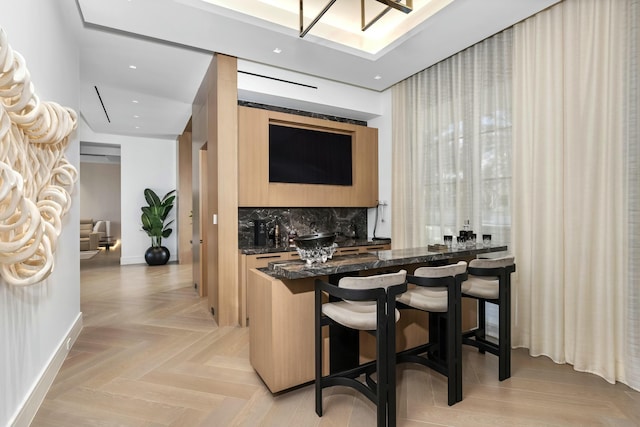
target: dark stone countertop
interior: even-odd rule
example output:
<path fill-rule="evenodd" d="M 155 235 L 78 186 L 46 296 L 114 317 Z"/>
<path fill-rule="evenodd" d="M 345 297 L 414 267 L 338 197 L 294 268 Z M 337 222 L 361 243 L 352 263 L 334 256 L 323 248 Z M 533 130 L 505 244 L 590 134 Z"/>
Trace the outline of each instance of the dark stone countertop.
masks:
<path fill-rule="evenodd" d="M 494 245 L 490 247 L 480 247 L 468 249 L 456 249 L 446 252 L 431 252 L 426 247 L 418 248 L 374 251 L 363 254 L 338 256 L 324 263 L 316 263 L 309 265 L 304 261 L 296 260 L 270 262 L 268 267 L 259 270 L 275 278 L 296 279 L 323 276 L 381 268 L 394 267 L 415 264 L 420 264 L 451 259 L 471 257 L 484 253 L 507 251 L 507 246 Z"/>
<path fill-rule="evenodd" d="M 255 255 L 271 253 L 286 252 L 296 252 L 296 248 L 287 246 L 276 246 L 271 243 L 266 246 L 256 246 L 241 248 L 239 249 L 241 254 L 250 255 Z M 337 240 L 338 247 L 374 246 L 382 245 L 391 243 L 391 239 L 377 239 L 373 240 L 361 239 L 346 239 L 342 240 Z"/>

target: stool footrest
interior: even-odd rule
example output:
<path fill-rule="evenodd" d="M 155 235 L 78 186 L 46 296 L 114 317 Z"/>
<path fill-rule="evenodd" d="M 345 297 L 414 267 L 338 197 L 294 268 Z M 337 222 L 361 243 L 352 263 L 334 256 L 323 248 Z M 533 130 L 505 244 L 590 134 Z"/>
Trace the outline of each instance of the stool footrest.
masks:
<path fill-rule="evenodd" d="M 361 382 L 354 378 L 348 378 L 339 376 L 331 377 L 323 377 L 320 381 L 321 387 L 324 388 L 338 385 L 352 388 L 360 392 L 372 402 L 376 405 L 378 402 L 378 397 L 375 392 L 367 385 Z"/>
<path fill-rule="evenodd" d="M 352 378 L 357 378 L 363 374 L 370 375 L 376 371 L 376 362 L 374 359 L 373 361 L 365 363 L 351 369 L 328 375 L 321 378 L 324 379 L 328 379 L 340 376 L 344 376 Z"/>
<path fill-rule="evenodd" d="M 438 348 L 435 343 L 429 343 L 402 351 L 397 353 L 396 358 L 397 363 L 416 363 L 432 369 L 448 378 L 448 370 L 446 366 L 446 359 L 441 360 L 434 357 L 429 351 L 434 348 Z"/>
<path fill-rule="evenodd" d="M 476 329 L 462 333 L 462 344 L 472 346 L 478 348 L 479 350 L 486 351 L 497 356 L 500 356 L 500 351 L 499 344 L 494 343 L 484 338 L 484 330 Z"/>

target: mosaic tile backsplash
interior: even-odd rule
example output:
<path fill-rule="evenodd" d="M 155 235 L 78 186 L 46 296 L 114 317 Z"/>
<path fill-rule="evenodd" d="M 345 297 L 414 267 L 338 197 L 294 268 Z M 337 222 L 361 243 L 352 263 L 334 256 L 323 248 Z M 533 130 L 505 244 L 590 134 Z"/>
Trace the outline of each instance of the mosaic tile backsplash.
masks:
<path fill-rule="evenodd" d="M 301 235 L 310 234 L 316 232 L 336 232 L 340 236 L 352 239 L 362 239 L 367 237 L 367 208 L 239 208 L 238 212 L 239 224 L 239 249 L 254 247 L 254 219 L 266 220 L 269 236 L 273 237 L 276 223 L 279 225 L 281 239 L 283 242 L 291 231 Z"/>

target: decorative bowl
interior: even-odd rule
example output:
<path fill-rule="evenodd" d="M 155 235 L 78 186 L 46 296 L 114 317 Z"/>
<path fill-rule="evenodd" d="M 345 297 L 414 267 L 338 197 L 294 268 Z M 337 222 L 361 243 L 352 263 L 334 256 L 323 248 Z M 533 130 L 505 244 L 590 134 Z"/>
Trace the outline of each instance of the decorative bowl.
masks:
<path fill-rule="evenodd" d="M 336 233 L 313 233 L 315 234 L 304 235 L 296 237 L 294 241 L 297 247 L 301 249 L 312 249 L 328 247 L 332 246 L 334 244 L 336 237 Z"/>
<path fill-rule="evenodd" d="M 323 263 L 332 258 L 334 253 L 337 248 L 337 243 L 335 245 L 336 233 L 313 233 L 315 234 L 303 235 L 294 239 L 297 251 L 301 259 L 305 261 L 309 265 L 315 262 Z"/>

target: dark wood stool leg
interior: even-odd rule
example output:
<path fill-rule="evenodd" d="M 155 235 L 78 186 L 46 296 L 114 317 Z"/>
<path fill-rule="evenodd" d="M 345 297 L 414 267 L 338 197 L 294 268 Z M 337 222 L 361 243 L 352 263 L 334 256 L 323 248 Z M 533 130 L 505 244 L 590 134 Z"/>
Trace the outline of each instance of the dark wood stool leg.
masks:
<path fill-rule="evenodd" d="M 393 317 L 388 320 L 388 330 L 386 347 L 387 355 L 387 375 L 388 379 L 387 384 L 387 405 L 388 427 L 395 427 L 396 423 L 396 336 L 395 313 L 395 312 L 388 315 Z"/>
<path fill-rule="evenodd" d="M 388 393 L 389 370 L 388 353 L 388 327 L 379 328 L 379 329 L 376 335 L 377 355 L 377 359 L 376 366 L 378 378 L 377 379 L 377 426 L 384 427 L 387 423 Z"/>
<path fill-rule="evenodd" d="M 500 288 L 499 303 L 499 380 L 502 381 L 510 377 L 511 365 L 510 355 L 511 349 L 510 304 L 510 282 L 509 277 L 502 278 L 504 285 Z"/>
<path fill-rule="evenodd" d="M 359 331 L 341 326 L 337 324 L 329 324 L 330 345 L 329 349 L 330 367 L 330 373 L 334 373 L 346 371 L 359 365 Z"/>
<path fill-rule="evenodd" d="M 321 319 L 322 315 L 321 311 L 322 297 L 321 292 L 316 290 L 315 295 L 315 326 L 314 330 L 315 336 L 315 388 L 315 409 L 318 416 L 322 416 L 322 388 L 321 384 L 322 378 L 322 357 L 323 353 L 322 338 L 322 330 Z"/>
<path fill-rule="evenodd" d="M 478 328 L 476 333 L 477 338 L 483 342 L 486 340 L 486 301 L 482 299 L 478 299 Z M 478 351 L 482 354 L 486 353 L 485 352 L 484 348 L 480 347 L 479 346 Z"/>
<path fill-rule="evenodd" d="M 454 331 L 456 356 L 456 402 L 462 401 L 462 324 L 462 314 L 461 291 L 461 287 L 457 285 L 456 288 L 455 305 L 456 309 L 454 315 L 456 325 Z"/>

